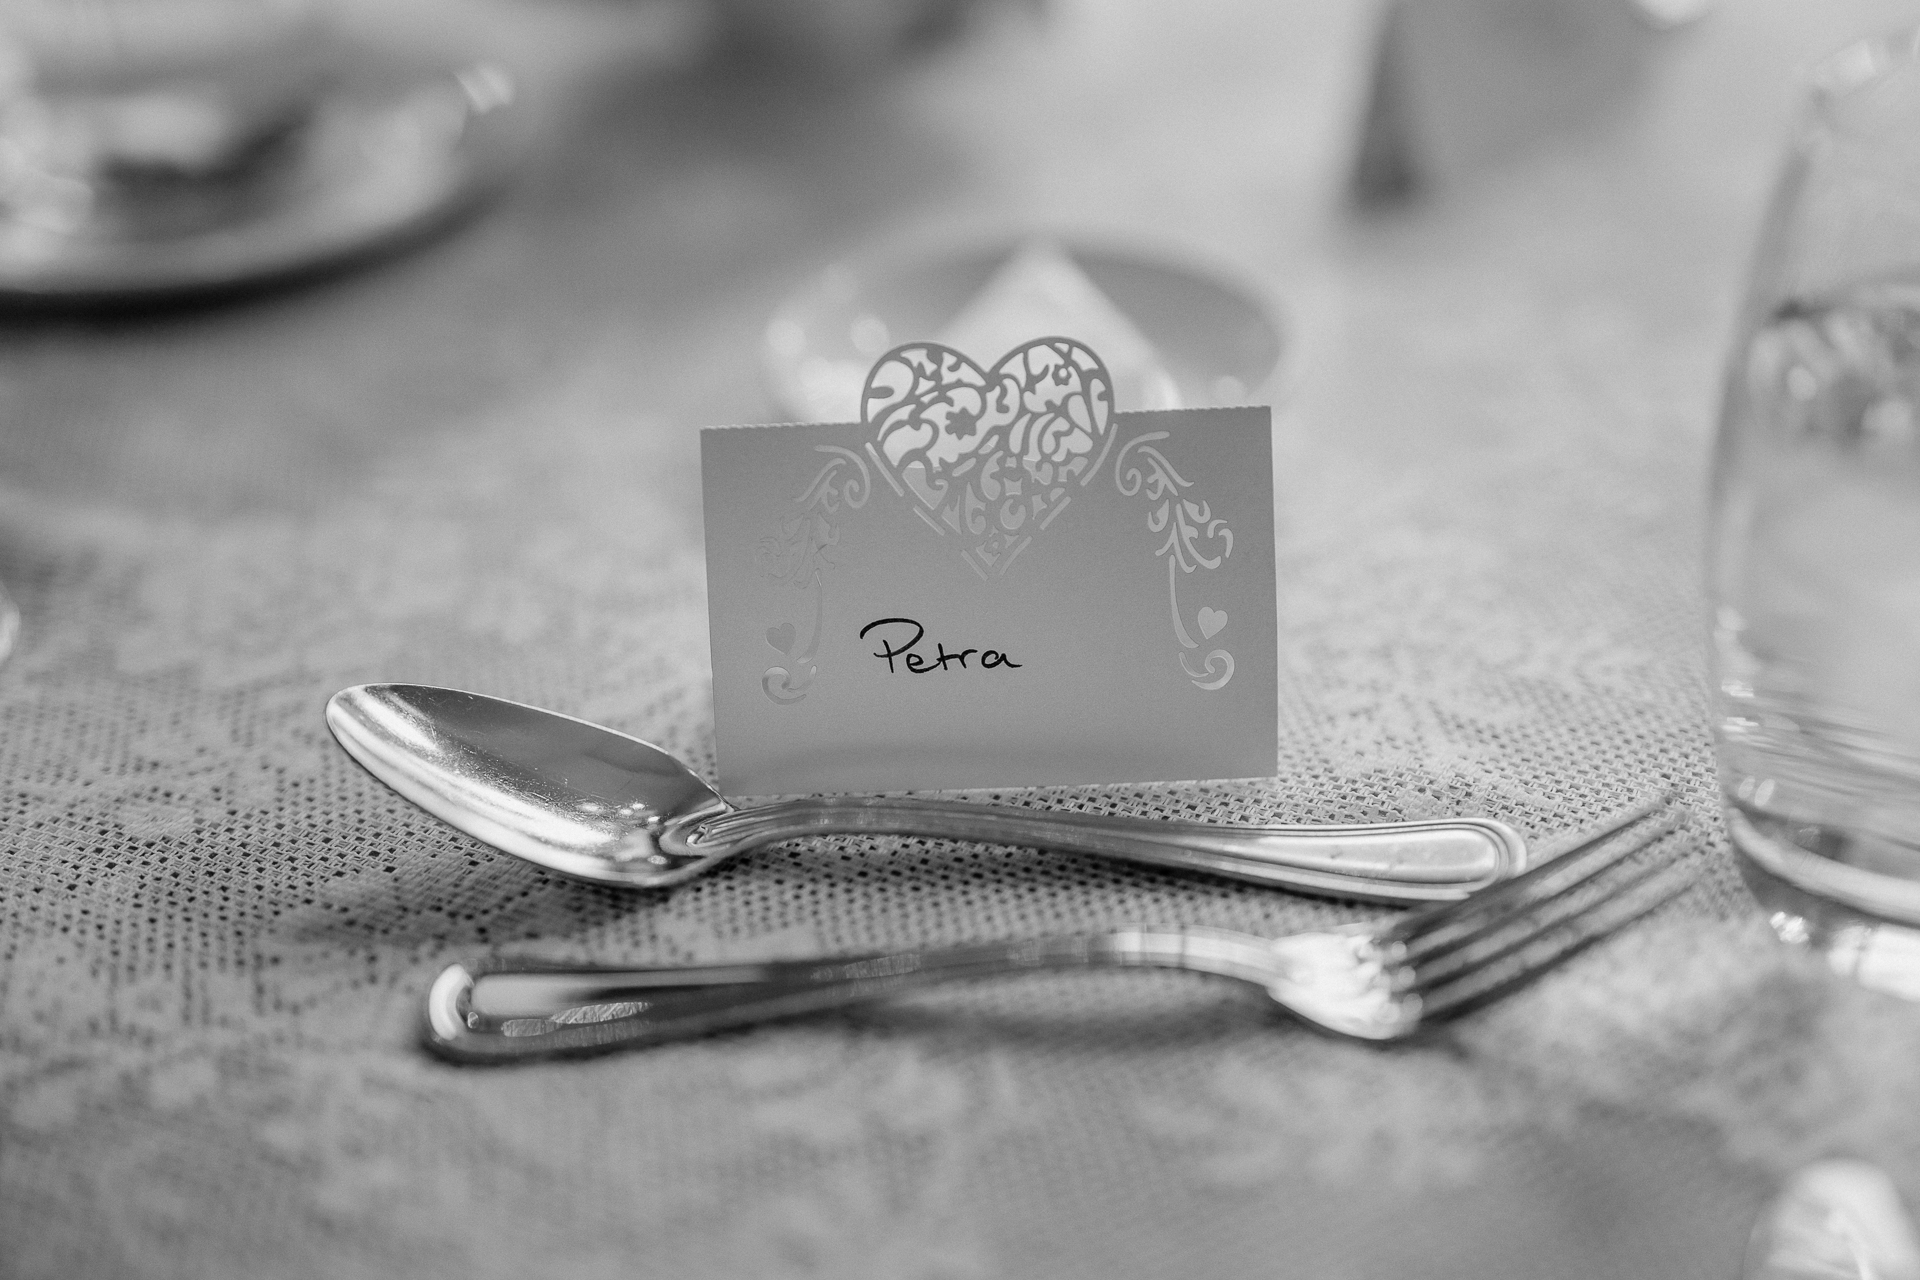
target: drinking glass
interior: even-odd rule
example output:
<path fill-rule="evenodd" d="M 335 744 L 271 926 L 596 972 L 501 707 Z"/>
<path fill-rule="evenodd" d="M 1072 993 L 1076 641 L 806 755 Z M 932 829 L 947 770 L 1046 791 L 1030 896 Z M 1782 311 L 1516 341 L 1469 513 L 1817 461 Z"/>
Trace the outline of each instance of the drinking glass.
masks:
<path fill-rule="evenodd" d="M 1710 553 L 1717 746 L 1728 824 L 1745 873 L 1782 937 L 1854 956 L 1878 923 L 1920 924 L 1920 30 L 1854 44 L 1816 67 L 1766 221 L 1728 369 L 1715 462 Z M 1909 933 L 1902 955 L 1920 956 Z"/>
<path fill-rule="evenodd" d="M 7 594 L 4 583 L 0 581 L 0 662 L 4 662 L 12 648 L 18 633 L 19 619 L 18 611 Z"/>

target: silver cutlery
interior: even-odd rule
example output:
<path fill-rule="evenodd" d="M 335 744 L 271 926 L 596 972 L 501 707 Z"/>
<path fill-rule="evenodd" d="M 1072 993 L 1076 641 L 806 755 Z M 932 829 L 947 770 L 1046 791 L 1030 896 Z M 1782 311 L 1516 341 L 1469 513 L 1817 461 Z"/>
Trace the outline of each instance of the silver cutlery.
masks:
<path fill-rule="evenodd" d="M 327 702 L 326 721 L 345 750 L 388 786 L 426 811 L 484 843 L 568 877 L 611 886 L 656 889 L 682 884 L 739 853 L 797 838 L 846 833 L 885 833 L 1023 846 L 1113 858 L 1349 898 L 1388 902 L 1445 901 L 1511 876 L 1525 865 L 1526 844 L 1514 829 L 1488 818 L 1458 818 L 1357 825 L 1226 825 L 890 796 L 801 798 L 735 808 L 669 753 L 637 739 L 557 713 L 473 693 L 420 685 L 372 684 L 345 689 Z"/>
<path fill-rule="evenodd" d="M 1213 928 L 1139 926 L 1075 935 L 853 957 L 663 968 L 581 968 L 451 965 L 438 976 L 427 998 L 423 1036 L 430 1051 L 459 1063 L 498 1063 L 637 1047 L 857 1004 L 944 982 L 1053 969 L 1152 967 L 1191 970 L 1259 985 L 1282 1009 L 1323 1030 L 1368 1041 L 1393 1041 L 1477 1007 L 1660 906 L 1688 886 L 1688 869 L 1674 861 L 1687 842 L 1675 839 L 1687 816 L 1663 796 L 1620 815 L 1561 856 L 1467 898 L 1389 921 L 1270 938 Z"/>

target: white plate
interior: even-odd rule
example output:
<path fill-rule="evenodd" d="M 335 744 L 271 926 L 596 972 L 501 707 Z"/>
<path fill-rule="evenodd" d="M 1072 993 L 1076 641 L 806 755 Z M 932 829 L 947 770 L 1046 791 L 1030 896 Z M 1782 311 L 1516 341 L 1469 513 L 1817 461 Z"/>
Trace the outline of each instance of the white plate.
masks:
<path fill-rule="evenodd" d="M 387 66 L 369 68 L 328 92 L 285 154 L 246 182 L 198 191 L 180 187 L 144 226 L 138 205 L 129 201 L 108 216 L 57 229 L 26 224 L 0 211 L 0 305 L 107 305 L 229 290 L 283 280 L 379 252 L 443 225 L 503 177 L 512 151 L 506 125 L 513 85 L 502 71 L 487 65 L 458 69 Z"/>
<path fill-rule="evenodd" d="M 800 421 L 847 421 L 859 418 L 859 392 L 876 357 L 902 342 L 930 340 L 953 344 L 987 367 L 1016 342 L 1003 341 L 1000 350 L 970 350 L 947 336 L 956 326 L 979 333 L 971 305 L 1025 251 L 1042 244 L 1056 248 L 1119 314 L 1091 327 L 1145 340 L 1155 367 L 1130 378 L 1094 333 L 1023 333 L 1020 337 L 1066 336 L 1084 339 L 1114 367 L 1118 409 L 1257 403 L 1278 366 L 1283 344 L 1280 326 L 1263 299 L 1212 270 L 1132 247 L 1109 247 L 1065 236 L 1021 234 L 967 243 L 884 251 L 830 267 L 787 300 L 769 321 L 762 353 L 770 390 L 781 411 Z"/>

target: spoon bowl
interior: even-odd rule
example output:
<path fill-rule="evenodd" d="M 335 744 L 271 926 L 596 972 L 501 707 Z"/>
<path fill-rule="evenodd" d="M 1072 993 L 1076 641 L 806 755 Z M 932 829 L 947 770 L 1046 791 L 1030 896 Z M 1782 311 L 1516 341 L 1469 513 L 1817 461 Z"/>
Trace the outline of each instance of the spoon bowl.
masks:
<path fill-rule="evenodd" d="M 1519 872 L 1526 860 L 1525 842 L 1507 825 L 1480 817 L 1340 826 L 1237 826 L 1023 808 L 896 796 L 818 796 L 736 808 L 666 751 L 624 734 L 550 711 L 470 692 L 420 685 L 370 684 L 342 690 L 327 702 L 327 723 L 344 749 L 385 784 L 421 808 L 488 845 L 571 878 L 617 887 L 661 889 L 684 883 L 737 853 L 795 838 L 832 834 L 887 833 L 1036 847 L 1185 869 L 1335 896 L 1387 902 L 1447 901 Z"/>
<path fill-rule="evenodd" d="M 684 858 L 661 849 L 660 837 L 732 810 L 720 796 L 674 757 L 647 743 L 564 715 L 485 696 L 432 686 L 368 685 L 344 690 L 328 701 L 328 726 L 350 754 L 401 796 L 486 844 L 573 878 L 649 888 L 680 866 Z"/>

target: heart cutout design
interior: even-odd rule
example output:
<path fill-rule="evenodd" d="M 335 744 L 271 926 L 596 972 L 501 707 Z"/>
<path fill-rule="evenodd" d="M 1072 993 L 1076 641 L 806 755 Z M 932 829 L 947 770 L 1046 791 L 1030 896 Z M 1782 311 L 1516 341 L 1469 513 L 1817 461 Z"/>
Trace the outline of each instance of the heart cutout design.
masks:
<path fill-rule="evenodd" d="M 1072 488 L 1086 485 L 1099 471 L 1111 442 L 1112 377 L 1095 352 L 1071 339 L 1053 337 L 1022 344 L 985 371 L 959 351 L 933 343 L 906 344 L 883 355 L 870 372 L 862 396 L 862 422 L 872 433 L 869 449 L 900 495 L 911 494 L 922 519 L 939 534 L 963 539 L 962 557 L 984 578 L 998 577 L 1067 506 Z"/>
<path fill-rule="evenodd" d="M 1202 607 L 1197 614 L 1198 627 L 1204 639 L 1210 640 L 1227 624 L 1228 616 L 1226 612 L 1208 607 Z"/>
<path fill-rule="evenodd" d="M 766 640 L 772 648 L 784 655 L 791 653 L 796 638 L 796 630 L 793 623 L 789 622 L 770 628 L 766 631 Z"/>

